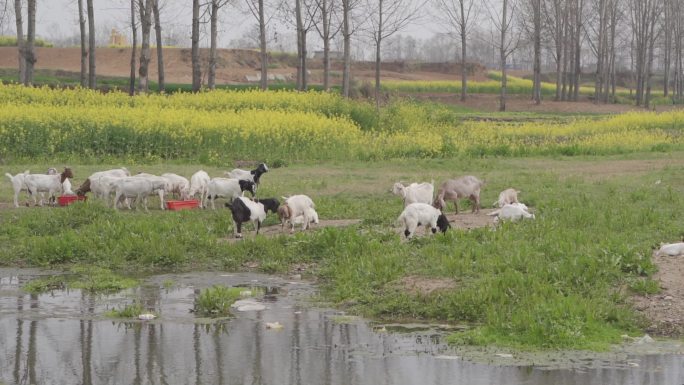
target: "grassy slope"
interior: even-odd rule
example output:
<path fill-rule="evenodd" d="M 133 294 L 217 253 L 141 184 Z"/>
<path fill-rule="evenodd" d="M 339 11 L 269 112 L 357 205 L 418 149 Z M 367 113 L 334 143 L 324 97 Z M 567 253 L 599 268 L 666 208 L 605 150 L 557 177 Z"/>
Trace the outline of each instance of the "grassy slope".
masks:
<path fill-rule="evenodd" d="M 62 267 L 77 263 L 95 264 L 125 272 L 207 269 L 239 270 L 246 261 L 257 261 L 262 272 L 285 273 L 295 264 L 314 264 L 309 272 L 322 283 L 326 300 L 370 316 L 395 319 L 412 318 L 471 323 L 480 327 L 453 337 L 456 342 L 544 348 L 600 348 L 642 325 L 625 300 L 630 287 L 644 287 L 643 282 L 654 269 L 650 260 L 651 249 L 660 242 L 680 239 L 683 222 L 676 209 L 682 207 L 684 153 L 592 158 L 410 160 L 300 164 L 273 170 L 263 178 L 262 197 L 306 193 L 313 197 L 322 218 L 364 218 L 362 225 L 344 229 L 326 229 L 307 234 L 248 240 L 234 245 L 217 241 L 232 233 L 232 223 L 227 210 L 182 212 L 116 212 L 93 202 L 64 209 L 30 208 L 0 210 L 0 265 Z M 522 190 L 521 199 L 536 210 L 538 220 L 505 226 L 495 232 L 485 229 L 451 231 L 446 235 L 404 243 L 392 227 L 402 208 L 400 201 L 387 192 L 395 180 L 439 180 L 470 173 L 487 179 L 482 199 L 485 204 L 494 201 L 500 190 L 512 186 Z M 396 283 L 406 276 L 453 279 L 455 288 L 426 295 L 412 294 Z M 193 165 L 130 166 L 132 171 L 162 172 L 172 171 L 188 176 L 200 167 Z M 89 173 L 107 166 L 73 166 L 79 183 Z M 13 173 L 30 167 L 35 173 L 48 165 L 20 165 L 0 168 Z M 9 185 L 0 184 L 2 201 L 11 202 Z M 211 175 L 220 175 L 220 169 L 205 168 Z"/>

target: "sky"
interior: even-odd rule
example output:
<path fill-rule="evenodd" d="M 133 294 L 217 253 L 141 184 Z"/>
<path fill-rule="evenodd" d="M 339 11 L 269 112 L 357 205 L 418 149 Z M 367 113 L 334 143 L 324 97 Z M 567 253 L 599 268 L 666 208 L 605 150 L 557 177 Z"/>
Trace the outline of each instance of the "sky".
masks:
<path fill-rule="evenodd" d="M 38 0 L 36 35 L 49 39 L 63 38 L 78 35 L 78 27 L 77 0 Z M 108 36 L 111 28 L 115 27 L 126 35 L 130 33 L 130 0 L 94 0 L 96 28 L 98 35 L 103 34 Z M 163 8 L 162 12 L 162 24 L 168 31 L 175 30 L 178 35 L 186 38 L 188 45 L 191 23 L 191 0 L 161 0 Z M 241 37 L 255 22 L 252 16 L 244 14 L 232 7 L 221 10 L 219 33 L 219 47 L 226 47 L 232 39 Z M 442 32 L 441 28 L 437 27 L 427 18 L 419 24 L 414 24 L 408 27 L 402 34 L 411 35 L 417 38 L 426 38 L 437 32 Z M 291 29 L 281 23 L 274 21 L 275 26 L 279 33 L 294 33 Z M 201 45 L 208 45 L 207 38 Z"/>

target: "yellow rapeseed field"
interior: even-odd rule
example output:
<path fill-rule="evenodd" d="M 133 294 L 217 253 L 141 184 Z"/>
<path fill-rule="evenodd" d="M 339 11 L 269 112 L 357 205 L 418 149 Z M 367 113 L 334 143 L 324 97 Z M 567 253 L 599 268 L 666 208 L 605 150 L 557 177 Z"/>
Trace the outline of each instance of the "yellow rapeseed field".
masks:
<path fill-rule="evenodd" d="M 121 92 L 102 93 L 83 89 L 26 88 L 14 85 L 0 85 L 0 155 L 4 158 L 71 158 L 116 157 L 146 160 L 165 159 L 187 159 L 210 163 L 220 163 L 234 159 L 295 160 L 331 159 L 380 159 L 406 157 L 473 156 L 519 156 L 553 154 L 607 154 L 641 151 L 663 151 L 683 148 L 684 111 L 661 113 L 631 113 L 599 119 L 579 119 L 563 122 L 544 122 L 502 123 L 462 121 L 457 114 L 443 107 L 407 102 L 397 102 L 383 109 L 378 117 L 371 105 L 358 101 L 348 101 L 332 93 L 279 91 L 215 91 L 196 94 L 147 95 L 131 97 Z"/>

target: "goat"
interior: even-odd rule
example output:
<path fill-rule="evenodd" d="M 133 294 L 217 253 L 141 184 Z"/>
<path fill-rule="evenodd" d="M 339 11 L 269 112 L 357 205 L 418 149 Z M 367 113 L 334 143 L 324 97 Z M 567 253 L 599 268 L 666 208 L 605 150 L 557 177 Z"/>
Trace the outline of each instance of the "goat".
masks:
<path fill-rule="evenodd" d="M 319 217 L 315 209 L 311 208 L 309 208 L 308 210 L 307 208 L 308 214 L 308 216 L 310 220 L 309 224 L 319 224 Z M 297 216 L 292 220 L 293 224 L 303 224 L 304 222 L 304 216 L 302 215 L 298 215 L 300 216 Z"/>
<path fill-rule="evenodd" d="M 260 163 L 255 169 L 250 171 L 239 169 L 234 169 L 229 172 L 223 173 L 230 178 L 242 180 L 246 180 L 254 182 L 257 185 L 259 185 L 261 175 L 269 171 L 269 170 L 265 163 Z"/>
<path fill-rule="evenodd" d="M 190 189 L 188 193 L 188 197 L 194 197 L 198 192 L 200 195 L 200 207 L 203 208 L 204 207 L 204 203 L 207 197 L 207 187 L 211 179 L 207 173 L 203 170 L 198 171 L 192 175 L 190 182 Z"/>
<path fill-rule="evenodd" d="M 305 195 L 295 195 L 288 198 L 284 197 L 283 198 L 289 210 L 289 221 L 292 225 L 291 232 L 294 232 L 295 223 L 293 219 L 301 215 L 303 217 L 302 226 L 302 230 L 305 230 L 309 228 L 311 222 L 310 211 L 309 209 L 314 209 L 315 207 L 314 203 L 311 198 Z"/>
<path fill-rule="evenodd" d="M 654 256 L 658 257 L 663 256 L 675 256 L 684 255 L 684 241 L 679 243 L 665 244 L 661 244 L 661 246 L 656 252 L 655 250 Z"/>
<path fill-rule="evenodd" d="M 281 229 L 284 230 L 284 225 L 290 221 L 293 217 L 292 216 L 292 212 L 291 208 L 286 204 L 288 203 L 284 203 L 278 207 L 277 211 L 278 217 L 281 223 Z"/>
<path fill-rule="evenodd" d="M 456 214 L 458 214 L 458 199 L 469 198 L 473 203 L 472 213 L 479 212 L 480 206 L 480 192 L 481 188 L 484 184 L 484 182 L 473 176 L 465 176 L 457 179 L 450 179 L 444 182 L 439 188 L 437 196 L 433 202 L 433 206 L 438 209 L 443 210 L 447 209 L 445 199 L 454 201 Z"/>
<path fill-rule="evenodd" d="M 266 213 L 264 209 L 264 205 L 261 203 L 250 200 L 252 199 L 240 196 L 233 200 L 230 204 L 226 204 L 231 211 L 232 217 L 235 223 L 234 229 L 236 238 L 242 238 L 241 228 L 243 222 L 251 221 L 255 222 L 256 234 L 258 234 L 262 223 L 266 217 Z"/>
<path fill-rule="evenodd" d="M 130 176 L 130 172 L 124 167 L 117 169 L 113 169 L 105 171 L 96 172 L 90 175 L 76 191 L 77 196 L 84 196 L 88 192 L 93 192 L 97 196 L 101 196 L 103 192 L 102 191 L 101 187 L 98 183 L 99 178 L 105 176 L 120 177 L 118 178 L 126 177 Z"/>
<path fill-rule="evenodd" d="M 255 193 L 255 183 L 250 181 L 226 178 L 213 178 L 209 183 L 207 187 L 207 197 L 211 202 L 212 209 L 215 209 L 215 200 L 220 197 L 226 198 L 230 201 L 232 201 L 239 196 L 243 196 L 244 191 L 249 191 L 254 197 Z"/>
<path fill-rule="evenodd" d="M 502 191 L 499 195 L 498 200 L 493 203 L 492 206 L 502 208 L 505 204 L 519 203 L 517 195 L 521 192 L 512 188 L 507 189 Z"/>
<path fill-rule="evenodd" d="M 500 221 L 510 220 L 511 221 L 517 221 L 521 219 L 535 219 L 535 215 L 530 213 L 526 205 L 522 203 L 514 203 L 510 204 L 506 204 L 502 207 L 494 211 L 486 214 L 489 216 L 495 216 L 494 222 L 497 223 Z"/>
<path fill-rule="evenodd" d="M 54 175 L 40 174 L 29 174 L 24 176 L 24 182 L 28 191 L 33 199 L 34 205 L 36 204 L 36 193 L 41 192 L 48 192 L 48 197 L 50 204 L 54 204 L 55 200 L 55 193 L 61 193 L 63 189 L 63 183 L 68 178 L 73 178 L 73 174 L 70 168 L 66 167 L 62 173 Z M 43 206 L 43 200 L 41 195 L 40 206 Z"/>
<path fill-rule="evenodd" d="M 72 185 L 68 178 L 66 178 L 62 184 L 63 195 L 76 195 L 72 190 Z"/>
<path fill-rule="evenodd" d="M 278 199 L 274 198 L 263 198 L 261 199 L 254 199 L 254 201 L 263 204 L 265 210 L 268 214 L 269 211 L 275 214 L 276 214 L 280 205 L 280 203 Z"/>
<path fill-rule="evenodd" d="M 402 197 L 404 201 L 404 207 L 412 203 L 424 203 L 428 204 L 432 203 L 434 191 L 434 181 L 431 183 L 411 183 L 410 185 L 406 186 L 398 182 L 394 184 L 392 191 L 394 194 Z"/>
<path fill-rule="evenodd" d="M 148 211 L 147 204 L 147 197 L 161 190 L 162 192 L 166 185 L 166 181 L 162 178 L 126 177 L 113 182 L 114 184 L 116 193 L 114 203 L 114 208 L 125 198 L 134 198 L 137 210 L 141 199 L 145 210 Z M 128 206 L 129 210 L 131 208 L 129 204 Z"/>
<path fill-rule="evenodd" d="M 165 193 L 171 193 L 178 194 L 183 201 L 188 198 L 190 187 L 190 182 L 185 178 L 179 175 L 172 173 L 165 173 L 160 176 L 166 179 L 170 182 L 167 185 L 168 190 L 165 190 Z"/>
<path fill-rule="evenodd" d="M 24 182 L 25 176 L 30 174 L 30 170 L 27 170 L 22 173 L 18 173 L 13 176 L 8 173 L 5 174 L 10 180 L 12 184 L 14 192 L 14 199 L 13 199 L 15 207 L 19 207 L 18 198 L 20 191 L 26 190 L 26 186 Z M 41 199 L 42 201 L 42 196 Z"/>
<path fill-rule="evenodd" d="M 144 179 L 149 181 L 157 186 L 162 185 L 164 186 L 161 188 L 155 188 L 153 194 L 158 195 L 160 202 L 160 206 L 161 210 L 165 210 L 164 197 L 165 193 L 172 188 L 171 183 L 169 179 L 151 174 L 141 172 L 131 177 L 131 178 L 135 178 Z"/>
<path fill-rule="evenodd" d="M 438 230 L 444 233 L 451 227 L 445 215 L 438 209 L 428 204 L 422 203 L 412 203 L 405 207 L 405 208 L 398 218 L 398 221 L 402 223 L 404 227 L 404 235 L 410 239 L 414 234 L 417 227 L 423 225 L 430 229 L 434 235 Z"/>

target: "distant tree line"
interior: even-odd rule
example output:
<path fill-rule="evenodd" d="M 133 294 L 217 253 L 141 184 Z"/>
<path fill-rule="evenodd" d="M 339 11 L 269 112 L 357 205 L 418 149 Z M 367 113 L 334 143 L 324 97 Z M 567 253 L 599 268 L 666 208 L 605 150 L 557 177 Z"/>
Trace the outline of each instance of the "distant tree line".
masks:
<path fill-rule="evenodd" d="M 507 71 L 516 55 L 531 57 L 534 103 L 541 103 L 542 63 L 554 63 L 551 73 L 556 85 L 555 101 L 578 101 L 583 76 L 593 82 L 595 104 L 615 102 L 619 71 L 626 68 L 637 105 L 647 107 L 652 104 L 655 67 L 659 68 L 658 86 L 662 85 L 662 94 L 676 102 L 684 102 L 684 0 L 232 0 L 192 0 L 192 13 L 187 15 L 191 26 L 192 88 L 197 92 L 206 78 L 206 87 L 213 89 L 216 84 L 218 34 L 222 11 L 230 18 L 251 17 L 256 27 L 248 32 L 260 51 L 260 88 L 268 88 L 268 49 L 273 40 L 266 34 L 274 20 L 292 29 L 296 35 L 297 57 L 296 89 L 305 90 L 309 87 L 308 72 L 309 52 L 312 36 L 322 44 L 323 88 L 330 90 L 332 46 L 339 43 L 342 53 L 341 93 L 349 97 L 351 84 L 352 50 L 365 43 L 373 48 L 375 65 L 375 94 L 380 96 L 382 55 L 401 56 L 401 52 L 418 57 L 437 57 L 460 62 L 461 100 L 468 98 L 468 63 L 479 60 L 501 69 L 500 109 L 505 111 Z M 150 41 L 154 25 L 160 91 L 165 89 L 161 13 L 164 7 L 178 0 L 130 0 L 131 64 L 129 92 L 133 94 L 149 92 Z M 13 15 L 17 40 L 19 77 L 23 84 L 32 85 L 35 62 L 37 0 L 1 0 L 0 5 L 0 32 L 8 30 Z M 77 0 L 81 53 L 81 85 L 96 88 L 95 17 L 92 0 Z M 443 32 L 430 40 L 419 40 L 399 34 L 415 23 L 439 27 Z M 209 58 L 204 75 L 200 63 L 200 35 L 207 24 L 209 28 Z"/>

